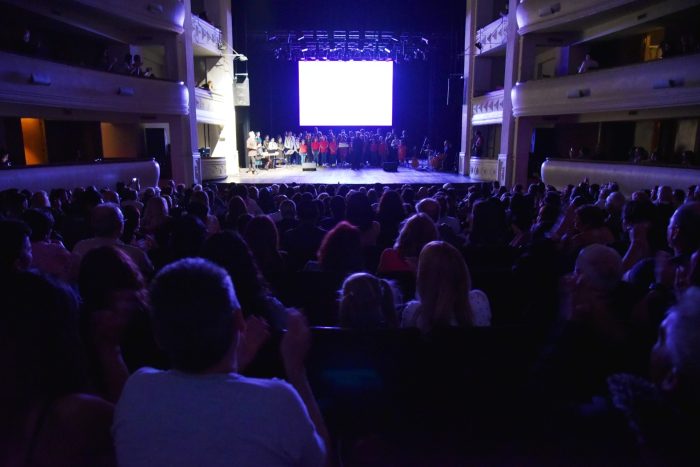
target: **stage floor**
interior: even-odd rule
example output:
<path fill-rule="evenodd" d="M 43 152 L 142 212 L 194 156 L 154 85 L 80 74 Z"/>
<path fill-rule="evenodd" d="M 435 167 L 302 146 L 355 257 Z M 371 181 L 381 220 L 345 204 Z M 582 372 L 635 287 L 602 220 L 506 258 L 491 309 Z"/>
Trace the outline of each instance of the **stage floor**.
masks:
<path fill-rule="evenodd" d="M 456 183 L 477 183 L 468 176 L 449 173 L 416 170 L 411 168 L 399 167 L 398 172 L 386 172 L 379 168 L 365 168 L 358 170 L 352 170 L 348 168 L 320 167 L 315 171 L 303 171 L 299 165 L 288 167 L 283 167 L 267 170 L 259 170 L 255 174 L 247 173 L 245 168 L 241 168 L 239 174 L 230 176 L 221 182 L 230 183 L 254 183 L 261 184 L 284 183 L 338 184 L 370 184 L 374 183 L 391 184 L 433 184 Z"/>

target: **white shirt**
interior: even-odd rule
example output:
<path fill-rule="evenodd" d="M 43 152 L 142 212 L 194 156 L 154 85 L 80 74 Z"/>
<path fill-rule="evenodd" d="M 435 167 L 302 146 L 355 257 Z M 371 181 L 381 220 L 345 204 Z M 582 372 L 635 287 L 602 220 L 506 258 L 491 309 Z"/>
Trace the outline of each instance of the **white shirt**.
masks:
<path fill-rule="evenodd" d="M 491 326 L 491 310 L 488 298 L 484 292 L 480 290 L 474 289 L 469 292 L 469 302 L 472 309 L 473 321 L 472 325 L 478 327 L 486 327 Z M 426 326 L 422 321 L 420 315 L 417 313 L 420 306 L 420 301 L 411 301 L 406 306 L 401 316 L 400 325 L 401 328 L 412 327 L 422 329 Z M 450 325 L 458 325 L 453 316 Z"/>
<path fill-rule="evenodd" d="M 179 372 L 143 368 L 129 378 L 115 409 L 112 431 L 119 466 L 127 467 L 138 466 L 160 467 L 221 466 L 322 466 L 325 456 L 324 444 L 317 432 L 299 395 L 290 385 L 283 381 L 247 378 L 235 373 L 196 375 Z"/>

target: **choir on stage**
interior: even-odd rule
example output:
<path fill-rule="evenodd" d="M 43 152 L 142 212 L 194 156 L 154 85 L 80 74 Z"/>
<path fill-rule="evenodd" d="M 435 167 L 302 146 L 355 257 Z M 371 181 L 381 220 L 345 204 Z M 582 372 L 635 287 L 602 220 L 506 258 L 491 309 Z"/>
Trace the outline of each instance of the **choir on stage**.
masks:
<path fill-rule="evenodd" d="M 260 132 L 250 132 L 246 147 L 249 155 L 249 169 L 254 171 L 256 167 L 268 169 L 283 164 L 287 165 L 313 163 L 326 167 L 350 167 L 354 170 L 364 167 L 379 167 L 386 162 L 397 162 L 401 165 L 407 165 L 414 159 L 418 159 L 423 148 L 413 147 L 409 149 L 408 137 L 405 130 L 398 134 L 392 130 L 383 135 L 379 128 L 374 133 L 363 129 L 348 132 L 341 130 L 337 135 L 332 128 L 326 134 L 316 128 L 312 131 L 295 133 L 287 130 L 283 135 L 261 137 Z"/>

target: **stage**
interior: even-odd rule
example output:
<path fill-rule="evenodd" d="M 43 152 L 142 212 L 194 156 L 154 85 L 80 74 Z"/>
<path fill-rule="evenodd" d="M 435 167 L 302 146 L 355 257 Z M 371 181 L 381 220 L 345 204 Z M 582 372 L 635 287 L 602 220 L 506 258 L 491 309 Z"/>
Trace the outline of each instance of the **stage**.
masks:
<path fill-rule="evenodd" d="M 247 173 L 245 168 L 241 168 L 239 174 L 230 176 L 220 182 L 227 183 L 243 183 L 266 184 L 280 183 L 341 184 L 361 184 L 366 185 L 374 183 L 391 184 L 438 184 L 451 183 L 456 184 L 479 183 L 466 176 L 450 173 L 412 169 L 414 168 L 399 167 L 397 172 L 386 172 L 379 168 L 365 168 L 358 170 L 353 170 L 349 168 L 320 167 L 315 171 L 302 171 L 301 166 L 295 165 L 288 167 L 282 167 L 266 170 L 258 170 L 255 174 Z"/>

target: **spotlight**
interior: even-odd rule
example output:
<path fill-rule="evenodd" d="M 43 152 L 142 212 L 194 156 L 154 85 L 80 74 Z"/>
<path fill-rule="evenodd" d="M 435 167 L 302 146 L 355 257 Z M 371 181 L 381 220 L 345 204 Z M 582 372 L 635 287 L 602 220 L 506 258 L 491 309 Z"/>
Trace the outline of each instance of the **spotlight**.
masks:
<path fill-rule="evenodd" d="M 427 45 L 429 44 L 429 40 L 427 38 L 423 37 L 421 37 L 421 40 Z"/>
<path fill-rule="evenodd" d="M 382 50 L 388 54 L 391 52 L 390 49 L 385 47 L 385 48 Z"/>
<path fill-rule="evenodd" d="M 302 51 L 300 52 L 304 53 L 308 52 L 309 49 L 308 48 L 304 48 L 300 50 Z"/>

